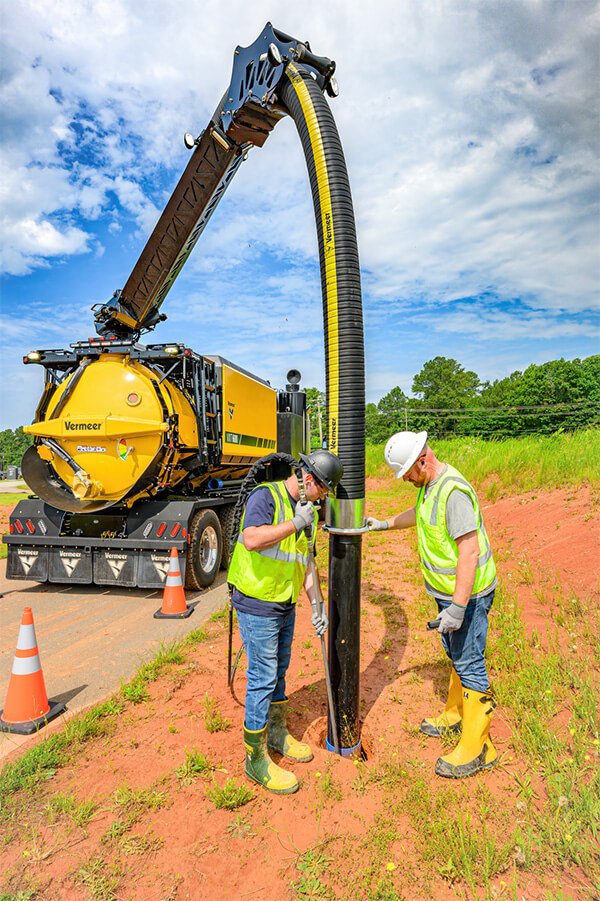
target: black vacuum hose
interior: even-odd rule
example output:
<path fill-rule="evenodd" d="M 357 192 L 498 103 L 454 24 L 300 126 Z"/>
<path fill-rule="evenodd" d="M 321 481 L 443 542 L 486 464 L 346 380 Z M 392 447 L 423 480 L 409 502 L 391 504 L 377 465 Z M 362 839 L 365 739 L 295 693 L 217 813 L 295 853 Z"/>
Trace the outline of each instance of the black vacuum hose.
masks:
<path fill-rule="evenodd" d="M 344 465 L 344 477 L 337 494 L 338 498 L 363 499 L 365 491 L 365 418 L 364 347 L 360 273 L 354 214 L 347 170 L 339 136 L 329 105 L 316 81 L 300 66 L 290 63 L 279 87 L 280 97 L 297 125 L 307 163 L 317 226 L 322 288 L 325 341 L 327 415 L 327 448 L 337 454 Z"/>
<path fill-rule="evenodd" d="M 358 755 L 360 748 L 359 694 L 360 640 L 361 535 L 355 532 L 362 524 L 365 489 L 365 397 L 363 325 L 359 262 L 353 209 L 349 181 L 338 132 L 327 102 L 314 78 L 300 66 L 289 63 L 278 88 L 280 97 L 297 125 L 307 163 L 317 226 L 322 288 L 325 341 L 327 416 L 327 448 L 339 456 L 344 466 L 344 477 L 337 490 L 335 513 L 340 520 L 349 519 L 351 532 L 329 534 L 329 667 L 335 710 L 329 710 L 328 749 L 334 749 L 331 719 L 335 715 L 342 755 Z"/>

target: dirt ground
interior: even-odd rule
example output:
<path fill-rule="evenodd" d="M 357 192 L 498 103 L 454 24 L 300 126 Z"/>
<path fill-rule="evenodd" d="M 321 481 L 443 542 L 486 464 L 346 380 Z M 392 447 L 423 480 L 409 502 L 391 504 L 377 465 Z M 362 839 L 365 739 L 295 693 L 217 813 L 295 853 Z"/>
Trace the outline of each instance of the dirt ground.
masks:
<path fill-rule="evenodd" d="M 243 712 L 226 688 L 227 632 L 223 621 L 210 625 L 210 639 L 189 652 L 185 666 L 149 685 L 150 701 L 126 707 L 116 734 L 86 745 L 76 764 L 60 769 L 44 791 L 47 798 L 59 792 L 97 801 L 98 808 L 84 828 L 38 824 L 29 843 L 13 842 L 5 845 L 3 869 L 15 891 L 38 880 L 36 897 L 66 901 L 91 897 L 153 899 L 260 899 L 278 901 L 295 897 L 360 899 L 368 896 L 353 888 L 348 874 L 368 867 L 363 841 L 366 831 L 385 821 L 385 794 L 362 785 L 369 770 L 402 755 L 434 796 L 448 787 L 432 771 L 441 749 L 437 741 L 423 738 L 413 727 L 443 706 L 448 673 L 437 635 L 424 632 L 432 611 L 415 568 L 414 538 L 406 533 L 378 533 L 363 541 L 361 644 L 361 712 L 366 762 L 342 759 L 322 749 L 326 696 L 319 645 L 310 624 L 310 609 L 305 599 L 298 612 L 293 656 L 288 676 L 291 732 L 312 743 L 314 760 L 293 766 L 301 784 L 297 794 L 278 798 L 256 787 L 252 801 L 234 812 L 216 809 L 206 792 L 231 777 L 251 788 L 244 776 Z M 586 487 L 506 497 L 482 507 L 501 582 L 517 592 L 528 634 L 537 633 L 542 647 L 547 637 L 548 607 L 540 602 L 540 586 L 552 584 L 578 596 L 600 601 L 600 522 L 597 497 Z M 515 886 L 501 873 L 479 891 L 451 881 L 420 859 L 409 818 L 395 808 L 396 832 L 380 861 L 384 889 L 370 898 L 523 898 L 529 901 L 551 897 L 589 898 L 586 875 L 571 864 L 560 873 L 519 872 Z M 461 783 L 460 790 L 468 800 L 484 793 L 506 805 L 509 827 L 517 816 L 514 774 L 522 763 L 512 741 L 511 721 L 498 707 L 492 731 L 502 762 L 492 773 Z M 119 818 L 113 793 L 124 786 L 155 789 L 155 798 L 129 832 L 131 843 L 117 847 L 106 840 L 107 831 Z M 217 767 L 211 775 L 183 781 L 174 773 L 194 747 Z M 204 722 L 205 698 L 214 699 L 231 724 L 226 732 L 208 732 Z M 368 483 L 369 513 L 388 516 L 392 510 L 379 482 Z M 100 877 L 115 883 L 114 894 L 93 894 L 90 874 L 95 866 Z M 320 855 L 337 861 L 321 883 L 309 866 Z M 235 685 L 243 700 L 245 684 L 243 665 Z M 566 631 L 560 638 L 566 652 L 572 653 Z"/>

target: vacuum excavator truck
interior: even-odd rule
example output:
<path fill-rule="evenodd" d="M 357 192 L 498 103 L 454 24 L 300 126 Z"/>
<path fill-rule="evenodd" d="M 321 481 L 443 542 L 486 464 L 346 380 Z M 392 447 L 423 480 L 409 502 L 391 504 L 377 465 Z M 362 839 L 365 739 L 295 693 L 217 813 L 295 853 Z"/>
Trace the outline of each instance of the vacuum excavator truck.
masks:
<path fill-rule="evenodd" d="M 218 356 L 202 356 L 181 344 L 144 346 L 100 337 L 72 345 L 72 350 L 34 351 L 24 361 L 43 365 L 47 383 L 33 424 L 24 428 L 36 441 L 25 453 L 22 463 L 23 476 L 36 496 L 20 502 L 10 516 L 10 534 L 3 538 L 8 545 L 7 578 L 149 588 L 163 587 L 172 547 L 177 547 L 186 587 L 199 590 L 212 584 L 221 566 L 226 566 L 234 507 L 243 478 L 256 460 L 275 451 L 298 456 L 307 446 L 306 394 L 299 389 L 300 372 L 290 370 L 286 391 L 275 391 L 267 382 Z"/>
<path fill-rule="evenodd" d="M 237 170 L 253 147 L 262 146 L 277 123 L 288 114 L 317 126 L 314 109 L 326 94 L 337 97 L 334 61 L 314 55 L 309 46 L 267 24 L 253 45 L 235 49 L 231 82 L 201 135 L 184 135 L 191 158 L 127 280 L 108 302 L 93 307 L 97 337 L 69 345 L 69 350 L 35 350 L 23 362 L 43 366 L 46 382 L 33 424 L 23 427 L 35 440 L 22 459 L 22 476 L 36 496 L 19 503 L 10 518 L 10 533 L 2 539 L 8 545 L 7 578 L 159 588 L 165 581 L 170 549 L 177 547 L 188 588 L 208 587 L 226 559 L 235 503 L 244 478 L 255 461 L 272 452 L 295 456 L 309 449 L 305 394 L 299 387 L 300 373 L 291 369 L 285 390 L 276 391 L 267 382 L 218 356 L 201 355 L 182 343 L 142 345 L 138 340 L 167 317 L 159 309 Z M 342 403 L 339 386 L 347 368 L 362 373 L 362 315 L 359 308 L 343 320 L 338 314 L 338 296 L 352 288 L 357 261 L 352 214 L 341 151 L 333 150 L 331 185 L 327 182 L 327 148 L 338 144 L 329 109 L 325 110 L 326 149 L 318 141 L 309 152 L 321 195 L 318 231 L 326 252 L 326 341 L 332 344 L 326 367 L 329 389 L 329 448 L 338 452 L 338 423 L 350 403 L 354 425 L 341 436 L 363 435 L 364 385 Z M 338 213 L 341 218 L 334 245 L 332 223 Z M 360 343 L 352 337 L 352 328 L 360 331 Z M 335 198 L 339 186 L 344 187 L 339 203 Z M 352 475 L 352 453 L 346 469 Z"/>

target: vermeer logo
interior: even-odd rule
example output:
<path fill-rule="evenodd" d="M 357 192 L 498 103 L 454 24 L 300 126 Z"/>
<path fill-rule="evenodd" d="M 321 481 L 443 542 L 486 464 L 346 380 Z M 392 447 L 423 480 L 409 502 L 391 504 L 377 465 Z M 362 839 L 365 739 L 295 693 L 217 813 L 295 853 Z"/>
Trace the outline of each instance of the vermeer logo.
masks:
<path fill-rule="evenodd" d="M 82 423 L 66 421 L 65 420 L 64 424 L 66 431 L 78 431 L 99 430 L 101 427 L 101 423 Z"/>
<path fill-rule="evenodd" d="M 228 406 L 229 416 L 230 420 L 232 420 L 234 411 L 234 404 L 229 403 Z"/>

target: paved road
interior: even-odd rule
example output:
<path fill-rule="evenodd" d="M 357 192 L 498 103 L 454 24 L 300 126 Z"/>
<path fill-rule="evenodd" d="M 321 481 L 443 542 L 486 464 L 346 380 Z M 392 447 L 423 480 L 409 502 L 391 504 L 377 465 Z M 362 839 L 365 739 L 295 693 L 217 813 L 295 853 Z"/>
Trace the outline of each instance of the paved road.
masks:
<path fill-rule="evenodd" d="M 20 493 L 26 493 L 30 490 L 26 484 L 26 483 L 21 480 L 17 481 L 12 481 L 0 480 L 0 494 L 5 493 L 17 494 Z"/>
<path fill-rule="evenodd" d="M 49 699 L 66 701 L 68 711 L 75 711 L 105 698 L 119 687 L 120 680 L 129 681 L 142 660 L 151 658 L 161 642 L 167 644 L 201 626 L 214 611 L 222 609 L 228 600 L 225 576 L 222 572 L 211 589 L 186 593 L 188 604 L 194 607 L 194 613 L 185 620 L 155 620 L 152 615 L 162 604 L 162 592 L 138 589 L 108 589 L 102 586 L 84 586 L 52 585 L 6 579 L 6 559 L 0 562 L 0 710 L 4 706 L 23 609 L 28 605 L 32 608 L 42 668 Z M 0 760 L 30 738 L 1 733 L 0 738 Z"/>

